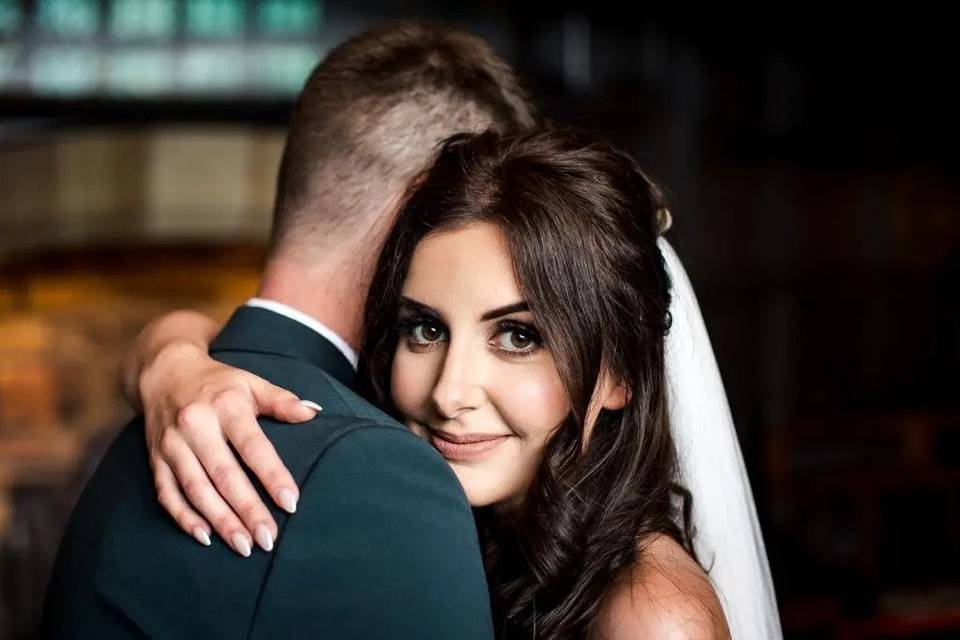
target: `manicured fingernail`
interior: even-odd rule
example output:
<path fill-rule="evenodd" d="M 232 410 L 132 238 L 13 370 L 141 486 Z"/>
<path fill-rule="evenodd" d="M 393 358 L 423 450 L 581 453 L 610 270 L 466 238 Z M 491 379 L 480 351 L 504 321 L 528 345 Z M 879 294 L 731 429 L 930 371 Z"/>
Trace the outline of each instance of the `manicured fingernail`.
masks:
<path fill-rule="evenodd" d="M 284 488 L 280 491 L 278 496 L 279 502 L 282 508 L 289 513 L 292 514 L 296 512 L 297 503 L 297 499 L 292 490 Z"/>
<path fill-rule="evenodd" d="M 259 524 L 255 529 L 255 539 L 262 549 L 268 552 L 273 550 L 273 538 L 268 528 L 263 524 Z"/>
<path fill-rule="evenodd" d="M 199 542 L 205 546 L 211 546 L 211 541 L 209 535 L 203 528 L 197 527 L 193 529 L 193 537 Z"/>
<path fill-rule="evenodd" d="M 247 537 L 241 534 L 234 534 L 232 540 L 235 551 L 244 557 L 249 557 L 251 554 L 251 547 L 250 542 Z"/>
<path fill-rule="evenodd" d="M 299 403 L 300 405 L 308 408 L 313 410 L 317 412 L 321 412 L 323 410 L 321 406 L 313 401 L 307 400 L 300 400 Z"/>

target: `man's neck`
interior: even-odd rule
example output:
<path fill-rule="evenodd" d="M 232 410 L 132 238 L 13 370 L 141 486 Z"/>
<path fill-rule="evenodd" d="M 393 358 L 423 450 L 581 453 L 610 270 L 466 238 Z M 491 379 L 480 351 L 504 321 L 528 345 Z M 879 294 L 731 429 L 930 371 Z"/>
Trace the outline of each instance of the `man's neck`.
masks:
<path fill-rule="evenodd" d="M 332 261 L 322 264 L 309 265 L 301 261 L 278 257 L 270 260 L 266 268 L 257 296 L 287 305 L 317 320 L 341 337 L 352 349 L 359 350 L 362 334 L 364 301 L 369 284 L 368 270 L 363 265 Z"/>

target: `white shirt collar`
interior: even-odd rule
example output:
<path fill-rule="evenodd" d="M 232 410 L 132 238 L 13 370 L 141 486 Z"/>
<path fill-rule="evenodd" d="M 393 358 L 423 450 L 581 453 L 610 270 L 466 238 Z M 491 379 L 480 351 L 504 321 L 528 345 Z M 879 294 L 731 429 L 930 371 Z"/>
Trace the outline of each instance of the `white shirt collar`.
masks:
<path fill-rule="evenodd" d="M 306 326 L 321 335 L 336 347 L 346 358 L 355 370 L 358 365 L 358 354 L 343 339 L 327 326 L 314 318 L 288 305 L 271 300 L 256 297 L 247 301 L 246 306 L 261 308 L 274 312 Z"/>

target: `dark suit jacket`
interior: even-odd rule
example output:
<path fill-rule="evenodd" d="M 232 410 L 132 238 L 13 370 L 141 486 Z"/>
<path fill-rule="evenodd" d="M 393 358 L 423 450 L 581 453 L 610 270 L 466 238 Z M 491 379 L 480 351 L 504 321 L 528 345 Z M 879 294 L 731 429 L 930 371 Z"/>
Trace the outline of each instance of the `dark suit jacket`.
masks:
<path fill-rule="evenodd" d="M 43 633 L 49 637 L 287 638 L 438 638 L 486 640 L 493 637 L 487 589 L 472 514 L 459 483 L 446 463 L 431 447 L 351 391 L 354 370 L 334 345 L 303 325 L 266 309 L 240 307 L 210 349 L 219 361 L 248 370 L 324 407 L 311 422 L 291 426 L 261 418 L 261 425 L 301 488 L 298 509 L 292 516 L 275 507 L 257 483 L 280 528 L 273 552 L 254 551 L 250 558 L 241 558 L 216 537 L 211 548 L 202 546 L 183 533 L 157 503 L 140 418 L 123 429 L 84 490 L 65 532 L 47 594 Z"/>

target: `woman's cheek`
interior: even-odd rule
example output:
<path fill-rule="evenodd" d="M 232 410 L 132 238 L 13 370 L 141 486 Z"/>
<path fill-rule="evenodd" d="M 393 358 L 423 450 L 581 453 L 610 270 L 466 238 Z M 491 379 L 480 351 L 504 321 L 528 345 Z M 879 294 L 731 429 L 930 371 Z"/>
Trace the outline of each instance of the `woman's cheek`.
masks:
<path fill-rule="evenodd" d="M 401 345 L 397 349 L 393 363 L 391 375 L 391 396 L 396 407 L 403 415 L 416 418 L 428 403 L 431 396 L 434 375 L 430 363 L 431 359 L 428 354 L 414 354 Z"/>
<path fill-rule="evenodd" d="M 506 423 L 524 439 L 536 441 L 545 441 L 548 436 L 563 420 L 569 411 L 569 407 L 564 388 L 552 364 L 547 366 L 537 362 L 529 365 L 504 367 L 502 372 L 495 376 L 496 386 L 492 395 L 500 413 Z"/>

